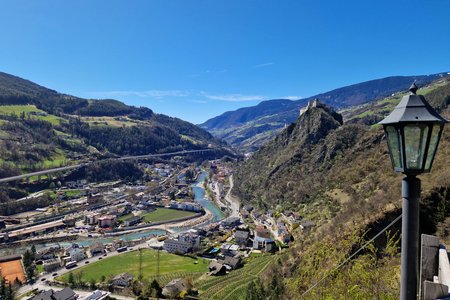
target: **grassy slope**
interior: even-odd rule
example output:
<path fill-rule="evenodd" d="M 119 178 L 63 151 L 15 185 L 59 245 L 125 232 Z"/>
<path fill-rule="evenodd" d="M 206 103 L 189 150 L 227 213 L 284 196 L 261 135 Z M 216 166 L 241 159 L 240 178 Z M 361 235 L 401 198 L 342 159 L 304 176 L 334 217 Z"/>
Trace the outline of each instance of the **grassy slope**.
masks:
<path fill-rule="evenodd" d="M 106 278 L 126 272 L 132 274 L 137 278 L 139 274 L 139 250 L 126 253 L 94 262 L 79 269 L 72 273 L 82 272 L 82 280 L 88 282 L 92 279 L 99 282 L 103 274 Z M 208 271 L 208 261 L 204 259 L 195 259 L 168 253 L 160 251 L 160 275 L 169 275 L 180 276 L 181 273 L 203 273 Z M 142 249 L 142 274 L 145 280 L 157 276 L 157 251 L 148 249 Z M 70 273 L 67 273 L 58 279 L 67 282 Z M 196 260 L 199 263 L 195 264 Z"/>
<path fill-rule="evenodd" d="M 27 118 L 28 116 L 33 119 L 37 119 L 49 122 L 53 124 L 53 125 L 57 125 L 64 121 L 63 120 L 63 119 L 59 117 L 49 114 L 45 115 L 47 116 L 34 115 L 30 113 L 45 113 L 45 112 L 37 108 L 33 105 L 7 105 L 1 106 L 0 104 L 0 115 L 13 115 L 20 116 L 23 112 Z"/>

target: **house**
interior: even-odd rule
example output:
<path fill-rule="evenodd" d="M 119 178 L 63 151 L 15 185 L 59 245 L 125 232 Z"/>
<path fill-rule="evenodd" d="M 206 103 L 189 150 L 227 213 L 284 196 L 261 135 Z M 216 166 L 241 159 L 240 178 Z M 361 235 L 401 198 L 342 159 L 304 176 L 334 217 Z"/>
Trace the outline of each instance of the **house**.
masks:
<path fill-rule="evenodd" d="M 256 226 L 255 233 L 255 235 L 261 237 L 266 238 L 270 238 L 271 234 L 270 235 L 270 230 L 268 229 L 264 226 L 258 225 L 260 226 Z"/>
<path fill-rule="evenodd" d="M 125 288 L 130 286 L 134 278 L 134 276 L 128 273 L 123 273 L 114 277 L 111 283 L 112 287 L 115 288 L 121 288 L 119 289 Z"/>
<path fill-rule="evenodd" d="M 57 251 L 61 248 L 57 247 L 49 247 L 51 248 L 46 248 L 41 250 L 36 253 L 35 258 L 37 260 L 47 260 L 51 259 L 56 258 L 56 255 Z"/>
<path fill-rule="evenodd" d="M 253 248 L 259 250 L 264 250 L 269 252 L 273 250 L 275 246 L 275 244 L 273 240 L 269 238 L 259 237 L 260 236 L 255 236 L 253 244 Z"/>
<path fill-rule="evenodd" d="M 230 256 L 236 256 L 234 255 L 238 254 L 239 247 L 238 245 L 224 244 L 221 247 L 221 252 L 223 255 Z"/>
<path fill-rule="evenodd" d="M 109 295 L 110 293 L 105 291 L 97 290 L 96 289 L 93 293 L 83 298 L 80 299 L 83 300 L 101 300 L 106 299 Z"/>
<path fill-rule="evenodd" d="M 125 220 L 124 222 L 124 226 L 129 227 L 129 226 L 133 226 L 139 224 L 141 221 L 142 223 L 143 217 L 141 216 L 136 216 Z"/>
<path fill-rule="evenodd" d="M 162 294 L 167 298 L 171 298 L 169 299 L 175 298 L 183 291 L 187 288 L 186 287 L 184 279 L 180 278 L 179 279 L 175 279 L 171 281 L 166 285 L 163 287 Z"/>
<path fill-rule="evenodd" d="M 242 229 L 238 228 L 237 230 L 236 228 L 235 235 L 234 233 L 236 243 L 239 245 L 247 246 L 249 239 L 250 233 L 248 229 Z"/>
<path fill-rule="evenodd" d="M 104 245 L 103 244 L 99 242 L 95 242 L 89 246 L 89 249 L 91 256 L 102 255 L 104 253 L 105 249 Z"/>
<path fill-rule="evenodd" d="M 82 260 L 86 258 L 86 256 L 84 250 L 80 248 L 71 248 L 68 250 L 66 250 L 66 255 L 69 257 L 71 261 L 75 261 L 77 262 Z"/>
<path fill-rule="evenodd" d="M 64 253 L 63 251 L 64 256 L 69 256 L 69 252 L 74 249 L 78 249 L 81 247 L 76 243 L 72 243 L 69 247 L 64 249 Z"/>
<path fill-rule="evenodd" d="M 236 257 L 226 256 L 224 257 L 226 258 L 218 260 L 218 263 L 225 265 L 229 269 L 236 269 L 241 265 L 241 261 L 240 257 L 234 256 Z"/>
<path fill-rule="evenodd" d="M 48 290 L 49 291 L 44 291 L 30 299 L 31 300 L 73 300 L 77 299 L 77 294 L 71 289 L 67 287 L 65 288 L 56 292 L 52 289 Z"/>
<path fill-rule="evenodd" d="M 43 267 L 45 272 L 51 272 L 60 268 L 61 266 L 61 260 L 56 258 L 50 258 L 52 259 L 43 260 Z"/>
<path fill-rule="evenodd" d="M 226 268 L 224 264 L 214 261 L 212 261 L 209 265 L 209 271 L 211 272 L 207 273 L 211 276 L 216 276 L 225 275 L 226 273 Z"/>

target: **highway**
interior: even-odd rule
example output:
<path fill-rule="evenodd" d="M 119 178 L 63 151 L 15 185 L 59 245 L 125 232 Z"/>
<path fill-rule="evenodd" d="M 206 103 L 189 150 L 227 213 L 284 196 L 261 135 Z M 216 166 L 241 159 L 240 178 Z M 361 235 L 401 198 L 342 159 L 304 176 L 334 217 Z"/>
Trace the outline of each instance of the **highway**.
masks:
<path fill-rule="evenodd" d="M 95 162 L 107 161 L 111 161 L 118 160 L 116 161 L 136 160 L 149 158 L 154 157 L 158 157 L 178 155 L 183 155 L 196 153 L 200 153 L 217 150 L 218 149 L 212 148 L 207 149 L 191 150 L 186 150 L 168 153 L 154 154 L 141 155 L 135 156 L 127 156 L 116 158 L 111 158 L 109 159 L 90 162 L 73 165 L 69 166 L 61 167 L 34 172 L 15 176 L 3 178 L 0 179 L 0 184 L 3 183 L 20 180 L 35 176 L 40 176 L 79 168 L 80 167 L 88 165 Z"/>

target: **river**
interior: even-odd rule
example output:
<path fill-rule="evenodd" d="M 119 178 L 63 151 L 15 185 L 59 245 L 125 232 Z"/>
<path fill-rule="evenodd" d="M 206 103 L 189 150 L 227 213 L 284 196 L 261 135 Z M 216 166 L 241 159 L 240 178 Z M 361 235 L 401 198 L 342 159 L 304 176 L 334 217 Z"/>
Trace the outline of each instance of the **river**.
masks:
<path fill-rule="evenodd" d="M 99 242 L 105 244 L 110 243 L 115 239 L 122 239 L 127 241 L 140 239 L 141 238 L 146 238 L 152 235 L 163 235 L 167 232 L 163 230 L 157 229 L 151 229 L 144 231 L 136 232 L 110 237 L 94 237 L 96 238 L 79 237 L 76 239 L 69 242 L 49 243 L 34 244 L 37 250 L 48 247 L 58 245 L 62 247 L 67 247 L 72 243 L 76 243 L 84 247 L 89 245 L 95 242 Z M 209 174 L 205 171 L 202 171 L 198 177 L 197 181 L 191 185 L 194 193 L 194 200 L 202 205 L 206 211 L 207 209 L 214 215 L 210 222 L 217 222 L 225 217 L 224 213 L 220 209 L 213 201 L 208 200 L 205 196 L 205 191 L 203 187 L 203 183 Z M 27 247 L 19 246 L 12 249 L 5 249 L 7 248 L 0 249 L 0 255 L 3 255 L 17 253 L 23 253 Z M 187 228 L 172 228 L 176 232 L 183 231 Z"/>

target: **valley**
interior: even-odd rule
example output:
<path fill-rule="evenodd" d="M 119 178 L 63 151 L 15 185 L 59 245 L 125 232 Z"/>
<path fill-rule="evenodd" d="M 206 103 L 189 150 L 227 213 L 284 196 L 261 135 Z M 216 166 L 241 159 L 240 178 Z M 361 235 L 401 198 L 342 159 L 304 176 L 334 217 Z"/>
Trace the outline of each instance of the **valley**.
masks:
<path fill-rule="evenodd" d="M 101 100 L 80 104 L 82 108 L 57 112 L 44 101 L 26 97 L 26 103 L 0 105 L 1 151 L 0 255 L 10 262 L 22 261 L 25 282 L 16 283 L 17 295 L 38 294 L 40 290 L 69 288 L 80 295 L 100 289 L 112 297 L 126 299 L 156 295 L 168 297 L 185 295 L 207 299 L 245 299 L 259 293 L 263 297 L 295 299 L 307 291 L 310 297 L 341 295 L 358 298 L 369 292 L 388 299 L 395 299 L 399 288 L 399 227 L 396 223 L 389 231 L 373 241 L 363 253 L 344 266 L 344 272 L 332 275 L 326 289 L 308 289 L 381 229 L 381 225 L 393 221 L 400 212 L 398 176 L 391 172 L 381 129 L 376 123 L 392 110 L 406 92 L 400 91 L 356 105 L 343 106 L 337 111 L 319 98 L 308 102 L 307 109 L 285 108 L 297 118 L 285 123 L 272 138 L 267 135 L 267 141 L 252 144 L 253 153 L 244 157 L 237 153 L 250 150 L 244 144 L 236 150 L 205 132 L 181 121 L 151 113 L 145 118 L 135 118 L 136 109 L 109 101 L 105 113 L 99 113 Z M 421 232 L 434 234 L 439 231 L 443 240 L 447 239 L 448 219 L 449 137 L 444 131 L 433 172 L 423 178 L 422 223 Z M 450 86 L 449 78 L 438 76 L 418 91 L 445 117 L 449 118 Z M 266 121 L 260 132 L 250 134 L 255 139 L 269 127 L 281 125 L 271 121 L 273 110 L 290 103 L 281 101 L 258 117 Z M 236 137 L 235 127 L 229 127 L 229 135 Z M 358 287 L 351 291 L 345 290 L 348 283 Z M 155 122 L 170 122 L 166 126 Z"/>

